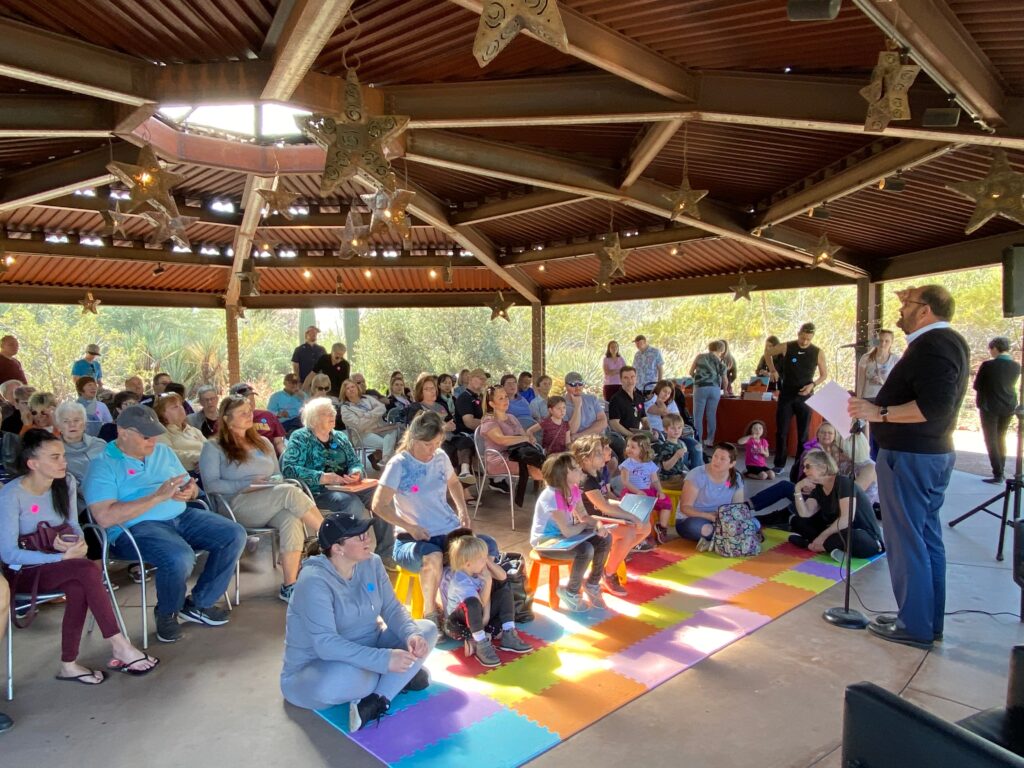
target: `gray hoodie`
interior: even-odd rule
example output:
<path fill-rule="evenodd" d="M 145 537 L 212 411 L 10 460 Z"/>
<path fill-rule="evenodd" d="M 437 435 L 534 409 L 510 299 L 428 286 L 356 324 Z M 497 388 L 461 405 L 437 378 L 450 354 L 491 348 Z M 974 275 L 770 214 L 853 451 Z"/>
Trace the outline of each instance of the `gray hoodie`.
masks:
<path fill-rule="evenodd" d="M 318 660 L 339 661 L 380 674 L 388 672 L 390 649 L 377 647 L 385 624 L 404 641 L 417 632 L 417 626 L 404 606 L 397 600 L 381 559 L 376 555 L 356 565 L 351 579 L 344 579 L 325 555 L 320 555 L 305 560 L 287 610 L 284 660 L 281 678 L 282 684 L 308 664 Z"/>

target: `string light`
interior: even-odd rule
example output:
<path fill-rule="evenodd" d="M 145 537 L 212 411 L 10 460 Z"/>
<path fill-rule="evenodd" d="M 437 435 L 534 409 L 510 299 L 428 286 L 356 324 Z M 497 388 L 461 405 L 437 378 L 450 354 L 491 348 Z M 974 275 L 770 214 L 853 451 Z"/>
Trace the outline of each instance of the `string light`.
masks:
<path fill-rule="evenodd" d="M 306 280 L 311 279 L 312 275 L 312 273 L 309 269 L 305 269 L 302 274 L 302 275 Z"/>
<path fill-rule="evenodd" d="M 363 273 L 364 277 L 368 279 L 371 279 L 373 275 L 372 271 L 370 269 L 366 269 Z"/>

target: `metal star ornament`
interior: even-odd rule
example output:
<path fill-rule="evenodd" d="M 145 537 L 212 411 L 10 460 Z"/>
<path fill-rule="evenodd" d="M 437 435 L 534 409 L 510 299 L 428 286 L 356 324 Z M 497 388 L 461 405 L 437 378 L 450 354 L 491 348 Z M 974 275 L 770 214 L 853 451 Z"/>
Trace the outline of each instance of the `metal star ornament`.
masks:
<path fill-rule="evenodd" d="M 346 77 L 344 114 L 335 117 L 319 114 L 296 117 L 297 127 L 327 151 L 321 183 L 321 195 L 326 196 L 361 169 L 384 187 L 391 172 L 390 164 L 385 155 L 385 145 L 405 130 L 409 121 L 409 117 L 389 115 L 370 117 L 365 114 L 360 84 L 354 70 L 349 70 Z"/>
<path fill-rule="evenodd" d="M 283 189 L 279 184 L 275 184 L 275 189 L 261 189 L 257 190 L 258 195 L 263 199 L 265 204 L 263 212 L 264 217 L 269 216 L 276 212 L 288 220 L 294 219 L 294 214 L 289 210 L 294 202 L 300 195 L 300 193 Z"/>
<path fill-rule="evenodd" d="M 815 247 L 812 256 L 812 262 L 811 267 L 816 268 L 822 266 L 834 266 L 834 254 L 840 250 L 841 246 L 832 244 L 827 237 L 827 233 L 823 233 Z"/>
<path fill-rule="evenodd" d="M 147 242 L 154 244 L 159 244 L 171 239 L 174 245 L 181 248 L 192 249 L 186 230 L 190 225 L 198 221 L 198 217 L 181 216 L 171 217 L 161 212 L 156 211 L 143 213 L 141 217 L 155 228 L 147 238 Z"/>
<path fill-rule="evenodd" d="M 87 292 L 85 298 L 78 301 L 78 302 L 82 307 L 82 314 L 84 315 L 90 313 L 95 315 L 98 314 L 98 308 L 101 303 L 101 300 L 94 298 L 92 292 Z"/>
<path fill-rule="evenodd" d="M 610 262 L 602 261 L 599 266 L 598 273 L 594 280 L 596 287 L 595 293 L 611 293 L 611 279 L 610 275 L 612 267 Z"/>
<path fill-rule="evenodd" d="M 864 127 L 867 132 L 882 132 L 892 120 L 909 120 L 911 116 L 908 95 L 909 90 L 920 71 L 920 66 L 903 63 L 899 51 L 881 51 L 870 83 L 858 92 L 869 104 Z"/>
<path fill-rule="evenodd" d="M 735 302 L 742 298 L 751 301 L 750 292 L 758 287 L 756 285 L 750 284 L 746 281 L 745 276 L 741 274 L 736 285 L 729 287 L 734 294 L 733 299 Z"/>
<path fill-rule="evenodd" d="M 250 297 L 256 297 L 260 295 L 259 291 L 260 273 L 256 271 L 252 264 L 251 259 L 244 262 L 243 270 L 237 273 L 236 276 L 240 283 L 240 295 Z"/>
<path fill-rule="evenodd" d="M 352 208 L 350 208 L 346 218 L 346 222 L 341 241 L 340 257 L 347 260 L 355 256 L 364 257 L 368 255 L 370 246 L 369 237 L 370 228 L 364 224 L 363 217 Z"/>
<path fill-rule="evenodd" d="M 113 210 L 100 211 L 100 215 L 105 223 L 108 234 L 112 235 L 119 234 L 122 238 L 126 238 L 125 226 L 130 219 L 130 216 L 120 211 L 120 202 L 118 199 Z"/>
<path fill-rule="evenodd" d="M 370 209 L 371 219 L 369 226 L 370 235 L 390 231 L 403 240 L 409 240 L 411 236 L 411 223 L 406 209 L 415 195 L 413 191 L 385 187 L 375 192 L 359 196 Z"/>
<path fill-rule="evenodd" d="M 708 195 L 709 190 L 693 190 L 688 179 L 685 174 L 680 187 L 676 193 L 665 195 L 665 199 L 670 202 L 672 209 L 671 219 L 674 220 L 684 215 L 701 220 L 699 202 Z"/>
<path fill-rule="evenodd" d="M 611 233 L 605 237 L 604 245 L 598 249 L 600 258 L 611 267 L 607 276 L 611 278 L 617 275 L 626 276 L 625 267 L 625 263 L 628 252 L 621 248 L 621 242 L 618 233 Z"/>
<path fill-rule="evenodd" d="M 128 212 L 134 212 L 147 204 L 173 217 L 179 216 L 178 208 L 171 192 L 172 188 L 186 179 L 182 174 L 166 171 L 157 159 L 152 146 L 147 144 L 142 147 L 136 164 L 113 162 L 107 164 L 106 169 L 129 188 L 129 199 Z"/>
<path fill-rule="evenodd" d="M 493 321 L 499 317 L 503 318 L 508 322 L 510 322 L 508 311 L 515 303 L 513 300 L 505 300 L 501 291 L 498 292 L 494 300 L 488 307 L 491 311 L 491 315 L 490 320 Z"/>
<path fill-rule="evenodd" d="M 948 188 L 974 201 L 975 209 L 965 228 L 965 234 L 971 234 L 997 215 L 1001 215 L 1016 222 L 1024 224 L 1024 174 L 1014 171 L 1009 164 L 1005 151 L 1000 149 L 993 152 L 992 162 L 987 176 L 983 179 L 947 184 Z"/>
<path fill-rule="evenodd" d="M 490 63 L 522 30 L 526 30 L 542 41 L 564 52 L 568 47 L 568 40 L 556 0 L 485 0 L 473 46 L 473 53 L 481 69 Z"/>

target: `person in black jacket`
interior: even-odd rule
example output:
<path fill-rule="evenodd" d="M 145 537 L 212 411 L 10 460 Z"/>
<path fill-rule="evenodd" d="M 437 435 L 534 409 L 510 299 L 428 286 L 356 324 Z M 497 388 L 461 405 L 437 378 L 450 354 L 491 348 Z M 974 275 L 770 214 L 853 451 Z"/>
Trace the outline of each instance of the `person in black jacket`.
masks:
<path fill-rule="evenodd" d="M 952 438 L 970 374 L 970 351 L 964 338 L 949 326 L 956 306 L 953 297 L 942 286 L 928 285 L 899 292 L 901 301 L 899 326 L 907 335 L 908 347 L 873 401 L 852 397 L 847 405 L 850 417 L 869 421 L 880 448 L 876 466 L 888 564 L 899 613 L 878 616 L 867 628 L 882 639 L 928 650 L 934 641 L 942 638 L 945 603 L 945 554 L 939 516 L 956 458 Z"/>
<path fill-rule="evenodd" d="M 983 362 L 979 367 L 973 386 L 977 394 L 976 401 L 979 412 L 982 430 L 992 469 L 992 476 L 983 481 L 998 485 L 1004 482 L 1005 450 L 1005 436 L 1018 399 L 1016 383 L 1022 367 L 1009 356 L 1010 343 L 1006 337 L 995 337 L 989 342 L 988 349 L 992 359 Z"/>

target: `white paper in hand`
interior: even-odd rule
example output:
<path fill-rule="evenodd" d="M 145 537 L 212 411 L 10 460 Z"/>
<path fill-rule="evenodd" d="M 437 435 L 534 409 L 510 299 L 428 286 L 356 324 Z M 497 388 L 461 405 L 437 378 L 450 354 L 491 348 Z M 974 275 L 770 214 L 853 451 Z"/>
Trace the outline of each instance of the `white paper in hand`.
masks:
<path fill-rule="evenodd" d="M 850 397 L 849 392 L 833 381 L 829 381 L 817 392 L 808 399 L 806 404 L 834 426 L 838 434 L 845 439 L 850 436 L 850 427 L 852 420 L 848 413 L 847 407 Z"/>

